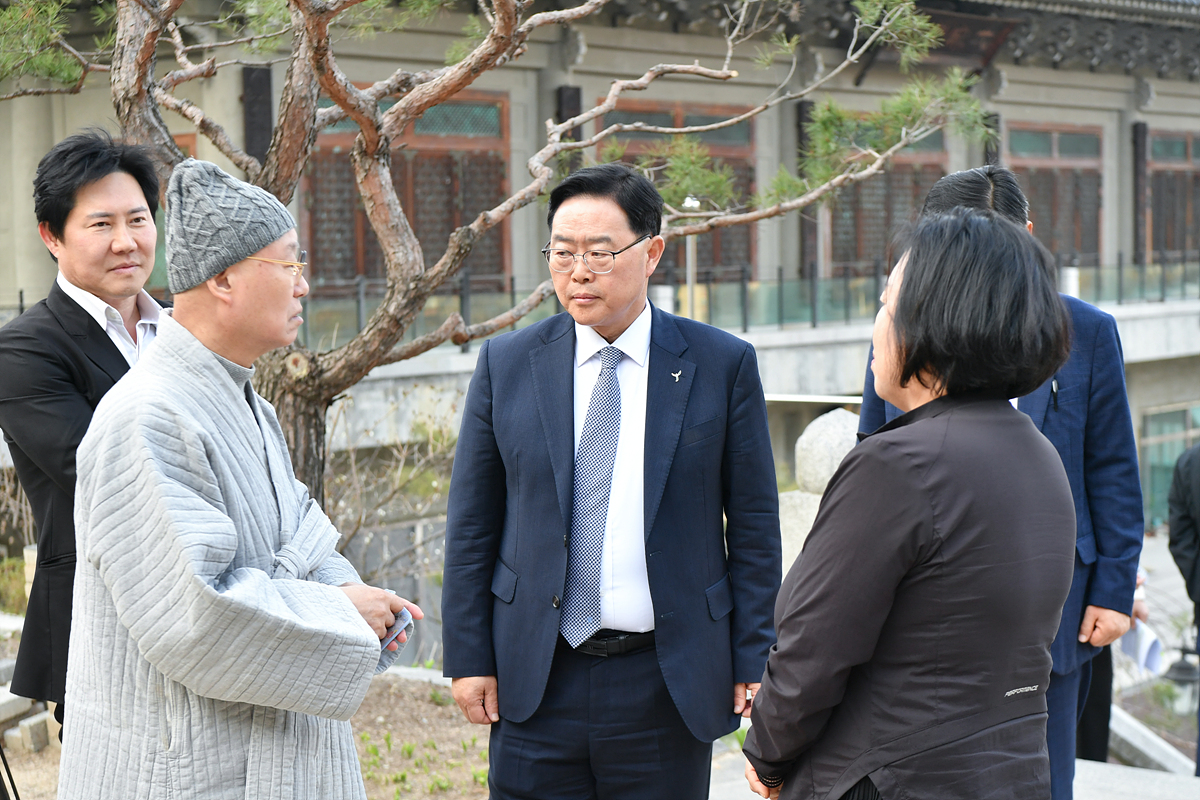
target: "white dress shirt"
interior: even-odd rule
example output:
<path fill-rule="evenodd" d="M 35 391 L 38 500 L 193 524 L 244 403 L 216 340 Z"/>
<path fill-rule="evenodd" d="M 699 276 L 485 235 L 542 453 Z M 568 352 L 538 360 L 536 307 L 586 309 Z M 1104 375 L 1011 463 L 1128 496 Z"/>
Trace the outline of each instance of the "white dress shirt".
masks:
<path fill-rule="evenodd" d="M 137 294 L 137 305 L 140 318 L 136 324 L 137 342 L 130 336 L 119 311 L 94 295 L 72 284 L 60 272 L 57 277 L 58 286 L 88 314 L 95 320 L 117 347 L 130 366 L 136 364 L 140 356 L 155 338 L 162 308 L 144 289 Z"/>
<path fill-rule="evenodd" d="M 654 629 L 654 614 L 647 573 L 644 530 L 644 455 L 648 362 L 651 333 L 651 307 L 648 302 L 644 310 L 621 336 L 612 344 L 625 354 L 616 369 L 621 399 L 620 428 L 604 535 L 601 582 L 601 628 L 632 632 L 644 632 Z M 601 368 L 598 352 L 610 344 L 591 328 L 575 323 L 576 342 L 574 380 L 574 444 L 577 452 L 589 402 Z"/>

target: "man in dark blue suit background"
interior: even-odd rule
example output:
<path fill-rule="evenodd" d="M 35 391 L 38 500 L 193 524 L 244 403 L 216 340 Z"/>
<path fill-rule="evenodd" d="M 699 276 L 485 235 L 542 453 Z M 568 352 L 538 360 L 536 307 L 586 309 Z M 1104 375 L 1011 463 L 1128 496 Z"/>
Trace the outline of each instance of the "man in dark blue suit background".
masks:
<path fill-rule="evenodd" d="M 1076 726 L 1088 692 L 1092 655 L 1128 631 L 1144 527 L 1136 448 L 1125 385 L 1122 351 L 1114 317 L 1074 297 L 1062 297 L 1072 318 L 1072 353 L 1067 363 L 1051 380 L 1017 402 L 1019 410 L 1027 413 L 1060 454 L 1071 486 L 1077 521 L 1076 563 L 1072 584 L 1052 648 L 1053 666 L 1047 696 L 1049 711 L 1047 738 L 1051 767 L 1052 800 L 1071 800 L 1074 771 Z M 1032 230 L 1027 203 L 1014 174 L 1003 167 L 988 166 L 947 175 L 932 187 L 922 213 L 941 212 L 960 205 L 992 210 Z M 869 434 L 901 413 L 876 395 L 869 359 L 859 429 Z"/>
<path fill-rule="evenodd" d="M 781 573 L 777 491 L 763 394 L 753 347 L 733 336 L 650 307 L 647 284 L 665 248 L 660 231 L 662 199 L 647 178 L 622 164 L 609 164 L 577 171 L 550 194 L 548 259 L 558 297 L 567 312 L 483 344 L 467 397 L 449 497 L 443 599 L 444 674 L 454 678 L 454 697 L 470 721 L 491 725 L 489 786 L 493 800 L 509 798 L 707 798 L 712 740 L 735 729 L 748 710 L 774 639 L 772 613 Z"/>

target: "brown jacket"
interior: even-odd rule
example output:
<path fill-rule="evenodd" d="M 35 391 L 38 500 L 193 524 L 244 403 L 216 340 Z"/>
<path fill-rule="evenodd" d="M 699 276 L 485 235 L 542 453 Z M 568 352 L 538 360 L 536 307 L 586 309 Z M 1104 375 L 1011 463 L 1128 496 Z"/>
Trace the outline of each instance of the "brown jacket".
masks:
<path fill-rule="evenodd" d="M 831 480 L 803 552 L 786 576 L 776 606 L 777 643 L 769 658 L 744 751 L 761 775 L 785 778 L 781 797 L 836 800 L 866 775 L 886 798 L 1046 798 L 1050 790 L 1045 742 L 1046 687 L 1051 667 L 1050 648 L 1073 574 L 1075 523 L 1071 493 L 1060 457 L 1028 418 L 1002 398 L 943 397 L 897 418 L 866 439 L 847 456 Z"/>

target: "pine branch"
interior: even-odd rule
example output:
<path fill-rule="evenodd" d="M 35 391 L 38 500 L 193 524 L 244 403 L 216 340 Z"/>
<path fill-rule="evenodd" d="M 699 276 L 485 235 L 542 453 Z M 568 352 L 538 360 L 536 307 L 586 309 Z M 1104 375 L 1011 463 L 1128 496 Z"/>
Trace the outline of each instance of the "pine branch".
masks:
<path fill-rule="evenodd" d="M 201 108 L 191 101 L 176 97 L 160 85 L 153 88 L 154 100 L 161 106 L 179 114 L 193 123 L 199 132 L 207 138 L 224 155 L 237 167 L 247 174 L 248 180 L 253 183 L 261 170 L 261 166 L 257 159 L 235 146 L 224 128 L 203 112 Z"/>
<path fill-rule="evenodd" d="M 514 324 L 534 310 L 547 298 L 554 294 L 553 283 L 548 280 L 542 283 L 525 299 L 509 310 L 485 322 L 467 326 L 459 314 L 454 312 L 438 329 L 399 346 L 391 351 L 381 364 L 389 364 L 414 357 L 448 341 L 461 345 L 472 340 L 485 337 Z"/>

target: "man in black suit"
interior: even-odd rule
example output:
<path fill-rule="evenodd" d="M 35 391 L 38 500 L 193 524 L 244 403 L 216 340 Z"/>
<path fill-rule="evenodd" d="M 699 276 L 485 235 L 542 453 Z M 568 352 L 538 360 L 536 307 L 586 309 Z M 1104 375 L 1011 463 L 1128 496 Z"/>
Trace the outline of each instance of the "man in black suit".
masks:
<path fill-rule="evenodd" d="M 1176 462 L 1168 498 L 1169 512 L 1169 548 L 1174 560 L 1184 579 L 1188 596 L 1195 604 L 1194 621 L 1200 624 L 1200 444 L 1185 451 Z M 1198 742 L 1196 775 L 1200 777 L 1200 742 Z"/>
<path fill-rule="evenodd" d="M 47 297 L 0 330 L 0 423 L 20 482 L 31 504 L 38 531 L 37 566 L 11 688 L 15 694 L 58 703 L 54 714 L 61 724 L 76 556 L 73 517 L 76 450 L 102 397 L 138 358 L 154 337 L 160 306 L 142 289 L 154 267 L 156 236 L 154 217 L 158 204 L 158 178 L 146 150 L 114 140 L 102 131 L 89 131 L 60 141 L 40 162 L 34 182 L 35 213 L 40 235 L 59 270 Z"/>
<path fill-rule="evenodd" d="M 740 714 L 747 714 L 774 637 L 771 614 L 781 575 L 778 500 L 763 392 L 753 347 L 725 332 L 651 307 L 646 286 L 666 246 L 660 234 L 662 199 L 649 180 L 624 165 L 610 164 L 581 170 L 567 177 L 549 197 L 550 242 L 544 251 L 558 296 L 567 312 L 484 343 L 467 397 L 449 497 L 443 599 L 444 674 L 453 677 L 453 695 L 470 721 L 491 725 L 489 787 L 493 800 L 707 799 L 713 740 L 737 728 Z"/>

